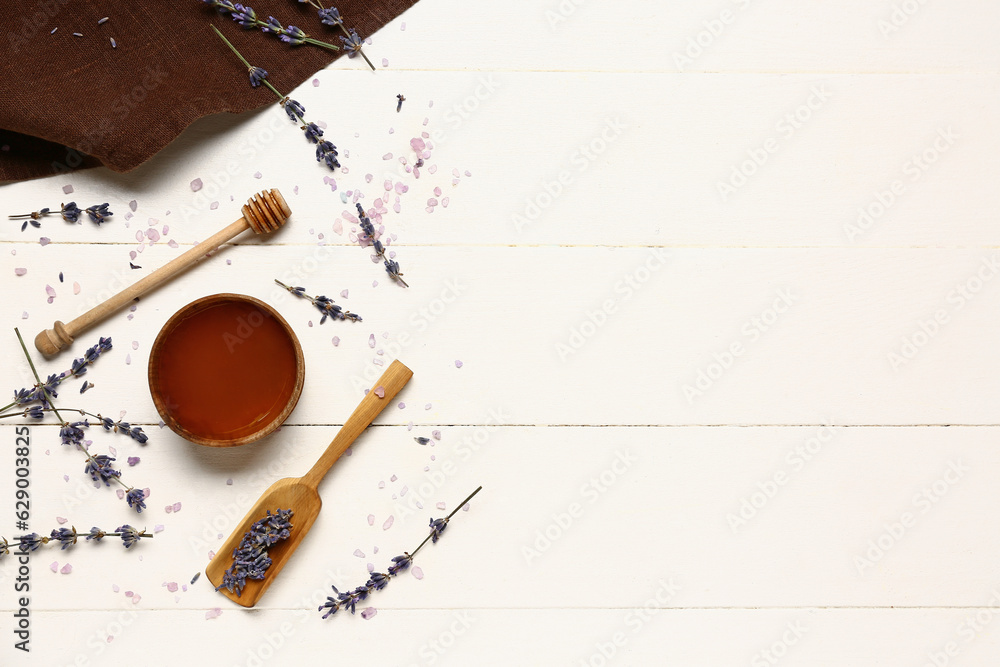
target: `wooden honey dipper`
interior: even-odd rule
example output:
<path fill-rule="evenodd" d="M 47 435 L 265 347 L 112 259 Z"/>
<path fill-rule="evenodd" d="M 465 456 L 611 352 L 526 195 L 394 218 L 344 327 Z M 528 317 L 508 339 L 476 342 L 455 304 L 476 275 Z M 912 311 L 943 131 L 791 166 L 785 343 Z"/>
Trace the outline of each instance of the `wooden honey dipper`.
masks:
<path fill-rule="evenodd" d="M 157 287 L 196 263 L 207 254 L 248 229 L 260 234 L 272 232 L 283 226 L 291 212 L 285 200 L 276 188 L 258 193 L 242 207 L 242 217 L 160 268 L 66 324 L 60 321 L 55 322 L 53 328 L 42 331 L 35 338 L 35 347 L 48 359 L 70 346 L 75 337 L 120 309 L 134 299 Z"/>

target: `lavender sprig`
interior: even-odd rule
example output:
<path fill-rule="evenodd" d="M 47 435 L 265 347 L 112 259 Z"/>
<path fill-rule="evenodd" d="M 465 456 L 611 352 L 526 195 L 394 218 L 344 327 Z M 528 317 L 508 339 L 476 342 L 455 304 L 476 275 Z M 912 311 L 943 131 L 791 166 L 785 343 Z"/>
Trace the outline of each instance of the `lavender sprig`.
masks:
<path fill-rule="evenodd" d="M 248 579 L 263 580 L 272 561 L 267 555 L 268 549 L 275 544 L 288 538 L 293 527 L 289 520 L 293 515 L 293 511 L 277 509 L 274 515 L 268 510 L 267 515 L 254 523 L 233 552 L 233 565 L 225 571 L 221 583 L 215 590 L 225 588 L 240 597 Z"/>
<path fill-rule="evenodd" d="M 83 375 L 87 372 L 87 368 L 95 362 L 105 352 L 109 351 L 112 347 L 112 339 L 102 337 L 97 344 L 88 349 L 84 356 L 73 361 L 70 369 L 57 375 L 50 375 L 42 387 L 37 385 L 31 389 L 23 389 L 14 392 L 14 401 L 6 406 L 0 408 L 0 412 L 19 405 L 25 405 L 38 401 L 42 403 L 42 407 L 48 407 L 46 396 L 50 395 L 54 397 L 58 396 L 56 389 L 65 380 Z M 40 418 L 42 416 L 33 414 L 25 416 Z"/>
<path fill-rule="evenodd" d="M 86 212 L 93 222 L 99 225 L 114 215 L 108 208 L 110 204 L 106 203 L 89 207 L 83 211 L 72 201 L 67 204 L 61 204 L 58 212 L 48 208 L 42 208 L 31 213 L 7 216 L 13 220 L 25 220 L 21 227 L 22 233 L 26 229 L 29 223 L 36 228 L 40 227 L 40 219 L 58 213 L 66 222 L 77 223 L 82 212 Z"/>
<path fill-rule="evenodd" d="M 387 274 L 393 279 L 404 287 L 408 287 L 408 285 L 402 278 L 399 263 L 386 257 L 385 248 L 377 236 L 374 225 L 366 215 L 364 209 L 360 203 L 356 203 L 356 207 L 358 212 L 360 222 L 359 225 L 364 233 L 364 237 L 359 235 L 359 242 L 363 245 L 365 241 L 369 241 L 376 252 L 376 258 L 383 260 Z"/>
<path fill-rule="evenodd" d="M 310 2 L 316 9 L 322 24 L 338 28 L 345 34 L 339 38 L 345 44 L 345 48 L 349 49 L 348 57 L 353 58 L 358 55 L 361 55 L 373 72 L 376 68 L 362 50 L 362 42 L 353 29 L 349 30 L 346 27 L 339 11 L 335 8 L 323 9 L 322 4 L 318 2 Z"/>
<path fill-rule="evenodd" d="M 291 121 L 296 123 L 300 122 L 305 123 L 299 127 L 304 133 L 305 138 L 312 143 L 316 144 L 316 161 L 325 163 L 331 170 L 341 167 L 338 158 L 339 153 L 335 145 L 329 141 L 322 139 L 324 133 L 322 129 L 314 123 L 304 121 L 305 109 L 300 103 L 281 93 L 267 80 L 268 74 L 264 69 L 250 64 L 235 47 L 215 26 L 211 26 L 214 31 L 243 63 L 248 69 L 251 86 L 256 87 L 262 84 L 273 92 L 278 98 L 278 103 L 283 109 Z"/>
<path fill-rule="evenodd" d="M 126 489 L 125 498 L 129 506 L 139 513 L 145 508 L 145 492 L 125 484 L 120 478 L 120 472 L 113 470 L 110 466 L 110 457 L 99 458 L 90 453 L 83 441 L 84 434 L 83 429 L 91 426 L 87 419 L 71 423 L 63 418 L 51 400 L 56 396 L 54 389 L 67 374 L 50 375 L 46 383 L 42 382 L 18 328 L 14 330 L 30 368 L 37 382 L 32 392 L 33 399 L 42 403 L 41 412 L 52 411 L 61 423 L 60 434 L 63 444 L 74 446 L 84 454 L 87 459 L 86 470 L 96 482 L 99 478 L 109 486 L 109 480 L 113 480 Z M 85 357 L 74 363 L 74 367 L 69 373 L 73 375 L 81 374 L 105 351 L 111 348 L 111 339 L 101 338 L 97 346 L 90 349 Z M 81 410 L 75 410 L 81 414 L 93 416 L 108 430 L 107 422 L 115 426 L 115 430 L 124 433 L 143 444 L 148 438 L 140 428 L 131 426 L 126 422 L 114 422 Z M 24 410 L 24 416 L 36 417 L 38 411 Z M 0 418 L 23 414 L 19 411 L 14 413 L 0 414 Z M 26 390 L 15 393 L 15 398 L 25 395 Z"/>
<path fill-rule="evenodd" d="M 47 544 L 59 544 L 62 551 L 77 544 L 79 537 L 88 542 L 92 540 L 97 542 L 106 537 L 120 537 L 126 550 L 130 548 L 143 538 L 152 538 L 153 535 L 126 524 L 117 528 L 114 532 L 107 532 L 95 527 L 84 533 L 78 533 L 74 527 L 53 529 L 48 536 L 32 533 L 13 537 L 12 542 L 8 542 L 6 538 L 0 536 L 0 558 L 9 554 L 11 545 L 15 545 L 21 554 L 28 554 Z"/>
<path fill-rule="evenodd" d="M 312 297 L 306 294 L 303 287 L 291 287 L 276 279 L 274 282 L 284 288 L 295 296 L 309 300 L 322 314 L 320 324 L 323 324 L 328 317 L 333 319 L 348 320 L 358 322 L 362 321 L 361 316 L 344 310 L 331 299 L 325 296 Z"/>
<path fill-rule="evenodd" d="M 430 520 L 430 533 L 412 553 L 406 552 L 402 555 L 392 558 L 392 563 L 387 569 L 386 573 L 373 572 L 366 583 L 348 592 L 341 592 L 336 586 L 332 586 L 335 596 L 329 596 L 324 604 L 318 607 L 318 611 L 326 611 L 321 618 L 325 619 L 342 609 L 355 613 L 357 604 L 365 600 L 371 594 L 386 587 L 391 578 L 408 569 L 417 553 L 429 540 L 433 543 L 437 542 L 451 518 L 473 498 L 483 487 L 479 486 L 446 517 Z"/>
<path fill-rule="evenodd" d="M 289 24 L 286 28 L 275 17 L 269 16 L 267 21 L 262 21 L 250 6 L 232 2 L 228 0 L 201 0 L 206 4 L 217 9 L 222 14 L 228 14 L 231 19 L 246 29 L 260 28 L 263 33 L 276 35 L 282 41 L 292 46 L 296 46 L 307 43 L 337 51 L 341 49 L 333 44 L 314 39 L 295 26 Z"/>

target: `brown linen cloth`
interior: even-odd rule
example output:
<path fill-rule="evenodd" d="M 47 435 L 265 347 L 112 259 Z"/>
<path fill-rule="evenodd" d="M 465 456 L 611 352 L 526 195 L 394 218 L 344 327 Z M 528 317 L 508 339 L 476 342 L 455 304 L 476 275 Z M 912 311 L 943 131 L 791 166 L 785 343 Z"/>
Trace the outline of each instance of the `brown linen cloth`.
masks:
<path fill-rule="evenodd" d="M 117 172 L 130 171 L 154 155 L 199 117 L 221 112 L 239 113 L 277 102 L 277 97 L 264 87 L 251 88 L 246 67 L 210 29 L 210 23 L 219 28 L 249 62 L 270 72 L 269 81 L 284 94 L 344 53 L 309 44 L 291 46 L 257 29 L 245 29 L 201 0 L 106 1 L 94 0 L 37 0 L 33 2 L 0 1 L 7 29 L 0 69 L 0 181 L 24 180 L 102 164 Z M 341 46 L 342 30 L 321 24 L 314 7 L 294 0 L 249 0 L 261 21 L 273 15 L 283 26 L 294 25 L 315 39 Z M 414 4 L 417 0 L 342 0 L 336 3 L 347 26 L 365 38 Z M 377 47 L 365 47 L 365 54 L 378 64 Z M 359 69 L 370 69 L 359 56 L 350 62 Z"/>

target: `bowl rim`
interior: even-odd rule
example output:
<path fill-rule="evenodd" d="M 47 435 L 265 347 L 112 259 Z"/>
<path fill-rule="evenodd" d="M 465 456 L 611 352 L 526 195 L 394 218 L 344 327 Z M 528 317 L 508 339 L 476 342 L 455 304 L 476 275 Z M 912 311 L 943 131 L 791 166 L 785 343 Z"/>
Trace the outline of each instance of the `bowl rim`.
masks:
<path fill-rule="evenodd" d="M 170 316 L 159 331 L 151 348 L 147 366 L 147 377 L 149 389 L 157 412 L 163 421 L 173 432 L 192 443 L 212 447 L 232 447 L 251 443 L 261 439 L 278 429 L 286 420 L 298 403 L 304 383 L 305 366 L 303 352 L 298 338 L 289 324 L 273 307 L 261 300 L 248 295 L 227 292 L 213 294 L 201 297 L 183 306 Z M 279 323 L 293 345 L 296 367 L 296 380 L 289 400 L 281 412 L 272 420 L 253 433 L 238 438 L 212 439 L 191 432 L 181 426 L 169 412 L 159 390 L 157 367 L 162 346 L 180 319 L 214 304 L 227 301 L 237 301 L 251 304 L 267 312 Z"/>

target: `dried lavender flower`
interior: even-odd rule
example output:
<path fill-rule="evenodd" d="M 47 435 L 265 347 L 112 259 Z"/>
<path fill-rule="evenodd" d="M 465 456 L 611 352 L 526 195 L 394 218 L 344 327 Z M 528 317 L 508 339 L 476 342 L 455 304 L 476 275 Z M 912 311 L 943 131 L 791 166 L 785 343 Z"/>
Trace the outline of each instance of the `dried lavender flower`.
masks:
<path fill-rule="evenodd" d="M 392 557 L 392 563 L 388 567 L 386 573 L 372 572 L 367 582 L 350 592 L 341 592 L 333 585 L 334 596 L 329 596 L 324 604 L 318 607 L 318 611 L 325 612 L 321 618 L 325 619 L 342 609 L 355 613 L 357 604 L 363 601 L 373 592 L 384 589 L 388 585 L 390 578 L 396 576 L 410 567 L 414 557 L 429 539 L 433 544 L 437 542 L 451 518 L 475 496 L 483 488 L 480 486 L 452 511 L 447 517 L 430 520 L 430 533 L 412 553 L 406 552 L 402 555 Z"/>
<path fill-rule="evenodd" d="M 52 401 L 58 395 L 57 388 L 66 378 L 84 374 L 88 366 L 93 363 L 105 352 L 112 348 L 111 338 L 101 338 L 97 344 L 89 349 L 83 357 L 74 361 L 71 370 L 51 375 L 43 384 L 19 330 L 15 326 L 15 333 L 37 383 L 31 390 L 23 389 L 15 393 L 14 402 L 0 409 L 0 418 L 20 416 L 39 418 L 50 410 L 61 422 L 59 433 L 62 444 L 75 446 L 87 459 L 85 473 L 90 474 L 94 481 L 104 481 L 107 486 L 112 480 L 126 488 L 130 495 L 126 497 L 130 507 L 135 507 L 139 513 L 145 506 L 141 503 L 144 493 L 139 490 L 138 504 L 132 488 L 120 480 L 120 471 L 114 470 L 111 464 L 114 459 L 105 455 L 96 456 L 90 453 L 84 443 L 84 429 L 89 428 L 90 422 L 86 419 L 73 422 L 64 419 Z M 75 409 L 80 415 L 93 417 L 107 430 L 115 429 L 142 443 L 148 439 L 139 427 L 132 427 L 126 422 L 115 422 L 81 409 Z M 38 401 L 41 406 L 31 406 L 22 411 L 4 412 L 7 408 Z"/>
<path fill-rule="evenodd" d="M 353 50 L 348 56 L 352 58 L 359 53 L 374 72 L 375 67 L 364 53 L 361 47 L 362 43 L 353 29 L 349 31 L 346 27 L 339 11 L 335 8 L 324 9 L 321 5 L 316 2 L 310 2 L 313 6 L 317 8 L 317 13 L 322 23 L 329 26 L 338 28 L 345 34 L 339 38 L 346 44 L 351 43 Z M 356 49 L 354 46 L 356 41 Z"/>
<path fill-rule="evenodd" d="M 304 132 L 306 138 L 313 143 L 319 143 L 319 142 L 323 136 L 323 130 L 314 123 L 310 122 L 301 128 Z"/>
<path fill-rule="evenodd" d="M 361 316 L 344 310 L 331 299 L 325 296 L 312 297 L 306 294 L 303 287 L 291 287 L 275 279 L 275 283 L 284 288 L 295 296 L 309 300 L 322 314 L 320 324 L 323 324 L 328 318 L 353 321 L 358 322 L 362 321 Z"/>
<path fill-rule="evenodd" d="M 269 548 L 278 542 L 288 538 L 293 527 L 289 520 L 293 514 L 292 509 L 285 510 L 277 509 L 274 515 L 269 509 L 266 516 L 255 522 L 232 553 L 233 563 L 223 574 L 222 582 L 215 590 L 225 588 L 240 597 L 247 579 L 263 580 L 272 561 L 266 555 Z"/>
<path fill-rule="evenodd" d="M 93 206 L 87 208 L 86 211 L 91 219 L 92 220 L 99 225 L 104 222 L 106 217 L 110 217 L 114 214 L 108 209 L 109 205 L 107 202 L 102 204 Z"/>
<path fill-rule="evenodd" d="M 111 479 L 120 477 L 121 472 L 113 469 L 112 464 L 116 459 L 106 455 L 97 455 L 89 458 L 85 467 L 85 472 L 90 475 L 93 481 L 103 481 L 106 486 L 110 486 Z"/>
<path fill-rule="evenodd" d="M 396 109 L 397 113 L 401 111 L 401 109 L 402 105 L 406 98 L 401 94 L 397 94 L 397 105 Z"/>
<path fill-rule="evenodd" d="M 22 554 L 27 554 L 38 550 L 41 546 L 49 544 L 59 544 L 62 551 L 77 544 L 79 537 L 85 537 L 85 541 L 99 541 L 106 536 L 112 536 L 121 537 L 126 550 L 143 538 L 150 538 L 154 536 L 127 525 L 119 527 L 115 532 L 106 532 L 94 526 L 88 533 L 78 533 L 74 527 L 53 529 L 48 537 L 34 533 L 18 536 L 13 538 Z M 6 538 L 0 537 L 0 558 L 10 553 L 10 544 Z"/>
<path fill-rule="evenodd" d="M 330 8 L 326 9 L 320 8 L 317 12 L 323 24 L 336 27 L 337 26 L 343 26 L 343 20 L 339 12 L 336 8 Z"/>
<path fill-rule="evenodd" d="M 296 122 L 303 119 L 305 111 L 304 107 L 298 102 L 287 97 L 285 97 L 280 103 L 291 121 Z"/>
<path fill-rule="evenodd" d="M 54 214 L 52 210 L 46 207 L 28 214 L 12 215 L 7 217 L 13 220 L 25 220 L 21 228 L 22 232 L 26 229 L 29 223 L 35 228 L 39 228 L 41 218 Z M 109 209 L 109 203 L 99 205 L 95 205 L 85 209 L 91 219 L 99 225 L 114 215 Z M 66 222 L 75 223 L 79 220 L 79 216 L 83 212 L 73 201 L 66 204 L 61 204 L 58 213 Z"/>
<path fill-rule="evenodd" d="M 382 259 L 384 263 L 387 274 L 394 280 L 404 287 L 408 287 L 408 284 L 402 279 L 402 275 L 398 262 L 388 259 L 385 254 L 385 250 L 384 246 L 376 236 L 376 231 L 373 224 L 360 203 L 355 203 L 359 218 L 359 225 L 364 233 L 364 237 L 359 235 L 359 242 L 370 241 L 376 253 L 374 258 Z"/>
<path fill-rule="evenodd" d="M 238 3 L 234 3 L 229 0 L 201 0 L 206 4 L 217 9 L 220 13 L 230 15 L 231 19 L 246 29 L 260 28 L 263 33 L 277 35 L 281 40 L 294 46 L 308 43 L 336 51 L 340 47 L 312 38 L 298 28 L 290 25 L 286 29 L 274 16 L 269 16 L 267 21 L 261 21 L 252 7 Z"/>
<path fill-rule="evenodd" d="M 126 500 L 129 506 L 130 507 L 136 509 L 137 513 L 141 513 L 146 507 L 144 501 L 145 497 L 144 490 L 132 488 L 126 493 Z"/>
<path fill-rule="evenodd" d="M 249 69 L 249 77 L 252 88 L 260 86 L 261 82 L 268 77 L 268 72 L 261 67 L 251 66 Z"/>

